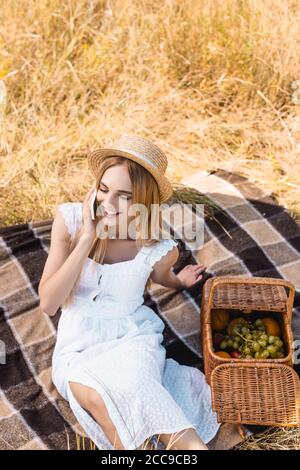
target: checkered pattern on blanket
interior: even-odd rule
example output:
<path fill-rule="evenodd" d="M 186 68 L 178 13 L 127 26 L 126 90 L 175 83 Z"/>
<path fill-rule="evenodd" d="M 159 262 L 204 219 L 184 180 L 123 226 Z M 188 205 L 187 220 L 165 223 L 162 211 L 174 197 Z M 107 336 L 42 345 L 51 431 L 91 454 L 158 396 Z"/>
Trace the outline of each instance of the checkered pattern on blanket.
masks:
<path fill-rule="evenodd" d="M 52 220 L 9 226 L 0 229 L 0 340 L 6 345 L 6 364 L 0 364 L 0 449 L 76 449 L 75 433 L 82 431 L 67 403 L 58 393 L 51 381 L 51 359 L 56 337 L 56 332 L 60 311 L 52 318 L 42 313 L 39 307 L 38 286 L 49 249 Z M 198 250 L 190 250 L 183 239 L 178 239 L 174 230 L 173 235 L 179 242 L 180 256 L 174 268 L 175 274 L 187 264 L 202 263 L 208 266 L 208 275 L 239 275 L 281 277 L 290 280 L 298 290 L 300 286 L 300 229 L 294 220 L 269 196 L 264 194 L 241 176 L 217 170 L 213 172 L 199 172 L 182 182 L 208 195 L 222 207 L 223 211 L 214 213 L 221 224 L 207 218 L 205 222 L 204 245 Z M 165 322 L 164 343 L 168 357 L 172 357 L 180 363 L 202 368 L 199 338 L 201 290 L 205 278 L 191 288 L 178 292 L 153 283 L 146 292 L 145 303 L 157 312 Z M 296 339 L 300 337 L 300 297 L 297 289 L 292 328 Z"/>

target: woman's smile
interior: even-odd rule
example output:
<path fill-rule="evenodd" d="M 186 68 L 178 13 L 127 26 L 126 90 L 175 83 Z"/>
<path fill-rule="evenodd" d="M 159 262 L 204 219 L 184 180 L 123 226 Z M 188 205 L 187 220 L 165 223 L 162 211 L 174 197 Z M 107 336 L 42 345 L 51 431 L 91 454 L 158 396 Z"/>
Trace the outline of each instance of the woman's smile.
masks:
<path fill-rule="evenodd" d="M 118 212 L 111 212 L 104 208 L 104 217 L 110 218 L 111 219 L 115 217 L 120 213 Z"/>

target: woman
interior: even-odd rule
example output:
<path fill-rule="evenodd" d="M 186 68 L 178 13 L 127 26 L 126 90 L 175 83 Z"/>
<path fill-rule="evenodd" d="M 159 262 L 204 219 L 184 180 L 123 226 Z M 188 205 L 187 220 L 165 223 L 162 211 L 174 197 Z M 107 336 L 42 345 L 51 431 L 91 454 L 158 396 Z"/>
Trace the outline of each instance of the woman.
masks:
<path fill-rule="evenodd" d="M 52 379 L 60 394 L 67 400 L 78 421 L 98 447 L 109 449 L 143 449 L 148 440 L 157 438 L 168 449 L 207 450 L 206 444 L 216 435 L 219 425 L 211 406 L 210 389 L 203 374 L 197 368 L 181 365 L 171 358 L 166 359 L 166 349 L 162 346 L 164 323 L 154 311 L 143 303 L 143 295 L 150 279 L 159 284 L 179 290 L 190 287 L 202 277 L 204 265 L 187 265 L 176 276 L 171 269 L 178 257 L 177 243 L 171 238 L 162 238 L 162 214 L 154 209 L 172 196 L 172 186 L 164 174 L 167 167 L 167 158 L 160 148 L 149 140 L 134 136 L 122 136 L 111 149 L 96 149 L 88 154 L 88 165 L 96 181 L 83 202 L 65 203 L 58 206 L 53 222 L 50 249 L 39 287 L 41 310 L 53 316 L 62 304 L 52 365 Z M 95 188 L 97 209 L 94 221 L 90 209 Z M 136 204 L 146 209 L 139 218 L 131 213 Z M 137 221 L 139 229 L 128 236 L 128 227 Z M 153 238 L 153 225 L 159 228 Z"/>

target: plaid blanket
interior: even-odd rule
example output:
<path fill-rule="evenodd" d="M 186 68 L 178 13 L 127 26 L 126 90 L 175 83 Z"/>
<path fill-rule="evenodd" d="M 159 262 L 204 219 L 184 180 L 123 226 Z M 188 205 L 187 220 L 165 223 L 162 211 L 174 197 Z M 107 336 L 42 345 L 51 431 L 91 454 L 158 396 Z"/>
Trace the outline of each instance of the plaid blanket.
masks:
<path fill-rule="evenodd" d="M 51 360 L 60 312 L 53 317 L 42 314 L 39 307 L 38 286 L 49 248 L 52 219 L 0 228 L 0 358 L 5 347 L 6 363 L 0 365 L 0 449 L 73 449 L 77 447 L 76 433 L 81 434 L 82 430 L 65 400 L 59 395 L 51 381 Z M 205 219 L 204 244 L 199 250 L 190 250 L 183 239 L 179 239 L 180 256 L 174 268 L 175 274 L 186 265 L 200 262 L 209 267 L 206 276 L 219 275 L 250 275 L 281 277 L 290 280 L 299 290 L 300 284 L 300 230 L 297 224 L 271 196 L 264 194 L 242 177 L 238 175 L 217 170 L 212 172 L 201 172 L 183 180 L 183 183 L 209 195 L 223 210 L 215 214 L 221 224 L 209 218 Z M 167 352 L 167 357 L 172 357 L 180 363 L 202 368 L 199 338 L 200 323 L 199 318 L 202 287 L 206 277 L 190 288 L 178 293 L 152 282 L 145 296 L 145 304 L 153 308 L 166 324 L 163 343 Z M 295 302 L 293 325 L 294 336 L 300 339 L 300 298 L 297 290 Z"/>

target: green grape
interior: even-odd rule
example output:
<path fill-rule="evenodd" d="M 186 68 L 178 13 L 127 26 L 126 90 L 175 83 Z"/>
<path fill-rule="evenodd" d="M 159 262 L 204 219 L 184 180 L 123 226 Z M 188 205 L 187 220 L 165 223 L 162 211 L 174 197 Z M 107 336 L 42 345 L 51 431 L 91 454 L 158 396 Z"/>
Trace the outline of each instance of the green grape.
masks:
<path fill-rule="evenodd" d="M 244 354 L 249 355 L 250 355 L 251 351 L 249 347 L 244 347 Z"/>
<path fill-rule="evenodd" d="M 258 359 L 259 357 L 260 359 L 260 353 L 261 352 L 257 351 L 256 350 L 255 355 L 254 357 Z"/>
<path fill-rule="evenodd" d="M 271 335 L 270 337 L 269 335 L 268 342 L 269 344 L 273 344 L 275 341 L 275 337 Z"/>
<path fill-rule="evenodd" d="M 270 352 L 266 349 L 261 352 L 261 357 L 264 358 L 268 358 L 270 356 Z"/>
<path fill-rule="evenodd" d="M 233 347 L 233 343 L 232 339 L 230 339 L 227 341 L 228 347 L 232 348 Z"/>
<path fill-rule="evenodd" d="M 278 351 L 276 354 L 276 358 L 284 358 L 285 356 L 283 352 Z"/>
<path fill-rule="evenodd" d="M 246 340 L 252 340 L 252 334 L 248 333 L 250 334 L 248 334 L 245 336 Z"/>
<path fill-rule="evenodd" d="M 267 348 L 267 349 L 270 353 L 271 355 L 277 353 L 277 347 L 273 345 L 269 345 Z"/>
<path fill-rule="evenodd" d="M 265 347 L 267 346 L 267 342 L 264 340 L 260 339 L 258 342 L 260 346 L 264 348 Z"/>
<path fill-rule="evenodd" d="M 261 336 L 261 339 L 267 341 L 268 341 L 268 337 L 264 332 Z"/>
<path fill-rule="evenodd" d="M 260 346 L 258 342 L 253 342 L 252 345 L 253 350 L 256 352 L 258 352 L 260 350 Z"/>
<path fill-rule="evenodd" d="M 249 328 L 247 327 L 243 327 L 242 330 L 241 330 L 244 335 L 248 334 L 249 332 Z"/>
<path fill-rule="evenodd" d="M 223 340 L 220 345 L 221 350 L 222 349 L 226 349 L 227 347 L 227 342 L 224 340 Z"/>
<path fill-rule="evenodd" d="M 246 359 L 253 359 L 253 357 L 249 354 L 247 354 L 246 357 Z"/>
<path fill-rule="evenodd" d="M 258 327 L 262 325 L 263 325 L 263 323 L 261 319 L 257 319 L 255 322 L 255 325 Z"/>
<path fill-rule="evenodd" d="M 274 341 L 276 342 L 274 344 L 279 348 L 281 348 L 283 346 L 283 342 L 279 339 Z"/>
<path fill-rule="evenodd" d="M 237 342 L 234 342 L 233 345 L 233 349 L 236 349 L 234 350 L 238 349 L 239 345 Z"/>

